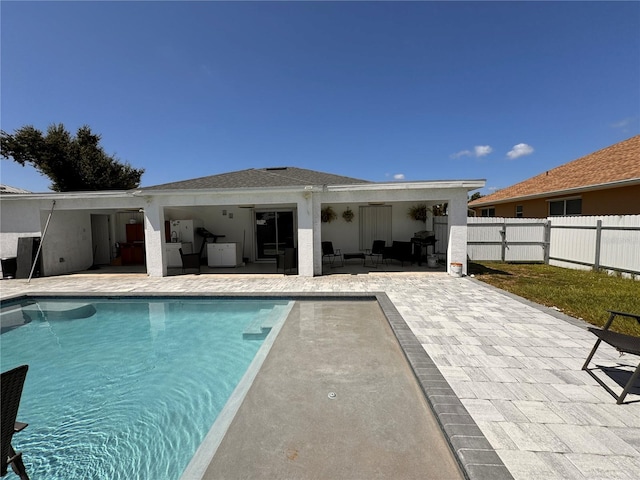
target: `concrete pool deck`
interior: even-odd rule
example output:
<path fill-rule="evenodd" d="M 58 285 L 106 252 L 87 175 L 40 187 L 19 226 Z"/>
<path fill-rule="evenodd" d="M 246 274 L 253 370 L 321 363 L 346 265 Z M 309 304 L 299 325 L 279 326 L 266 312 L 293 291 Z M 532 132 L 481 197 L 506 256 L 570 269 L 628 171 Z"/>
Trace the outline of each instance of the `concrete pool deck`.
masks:
<path fill-rule="evenodd" d="M 383 292 L 408 329 L 399 336 L 415 339 L 421 351 L 434 365 L 419 367 L 416 374 L 421 384 L 433 386 L 425 395 L 467 475 L 473 479 L 490 478 L 633 479 L 640 470 L 640 388 L 634 388 L 623 405 L 616 405 L 615 400 L 580 367 L 595 340 L 581 322 L 521 300 L 469 278 L 454 278 L 441 273 L 371 273 L 363 275 L 334 275 L 310 278 L 276 275 L 183 276 L 152 278 L 142 275 L 93 275 L 89 273 L 75 275 L 0 282 L 1 298 L 22 294 L 81 293 L 254 294 L 322 294 L 339 296 L 350 293 Z M 619 357 L 614 350 L 602 345 L 594 362 L 604 368 L 596 373 L 616 391 L 621 391 L 616 375 L 624 377 L 638 361 L 635 357 Z M 411 347 L 404 353 L 409 357 L 420 352 Z"/>

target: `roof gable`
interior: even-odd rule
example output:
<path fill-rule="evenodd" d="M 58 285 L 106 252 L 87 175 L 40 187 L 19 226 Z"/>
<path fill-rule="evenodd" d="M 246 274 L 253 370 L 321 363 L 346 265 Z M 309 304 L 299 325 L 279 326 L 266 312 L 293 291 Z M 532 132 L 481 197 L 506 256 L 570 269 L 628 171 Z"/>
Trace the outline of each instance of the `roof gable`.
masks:
<path fill-rule="evenodd" d="M 640 134 L 629 139 L 605 148 L 555 168 L 516 184 L 470 202 L 469 206 L 477 206 L 534 196 L 546 194 L 560 194 L 564 191 L 583 188 L 596 187 L 619 182 L 636 180 L 640 181 Z"/>
<path fill-rule="evenodd" d="M 302 186 L 311 185 L 337 185 L 373 183 L 366 180 L 358 179 L 311 170 L 294 167 L 273 167 L 267 168 L 249 169 L 169 183 L 142 188 L 145 190 L 177 190 L 210 189 L 257 188 Z"/>

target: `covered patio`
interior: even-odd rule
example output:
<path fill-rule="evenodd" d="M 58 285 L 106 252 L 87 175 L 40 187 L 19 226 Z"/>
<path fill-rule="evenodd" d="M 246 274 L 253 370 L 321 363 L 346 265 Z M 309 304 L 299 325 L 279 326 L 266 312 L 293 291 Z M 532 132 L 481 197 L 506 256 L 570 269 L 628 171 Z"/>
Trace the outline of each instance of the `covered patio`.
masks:
<path fill-rule="evenodd" d="M 337 261 L 332 265 L 327 259 L 322 264 L 322 275 L 361 275 L 427 273 L 446 273 L 447 270 L 443 261 L 439 261 L 436 267 L 429 266 L 425 261 L 420 264 L 408 262 L 403 263 L 393 260 L 373 265 L 369 257 L 365 261 L 358 259 L 346 259 L 342 265 Z M 224 276 L 231 275 L 286 276 L 297 275 L 297 267 L 285 270 L 274 262 L 269 263 L 259 262 L 260 263 L 251 262 L 235 267 L 212 267 L 202 264 L 199 271 L 188 269 L 184 271 L 181 267 L 172 267 L 167 269 L 167 277 L 186 276 Z M 146 274 L 146 267 L 142 265 L 98 265 L 86 270 L 74 272 L 85 275 L 135 275 Z"/>
<path fill-rule="evenodd" d="M 428 271 L 418 259 L 407 264 L 408 257 L 414 257 L 412 239 L 418 234 L 432 232 L 437 244 L 418 255 L 426 263 L 426 253 L 437 254 L 438 262 L 450 271 L 453 262 L 461 265 L 464 272 L 467 253 L 466 230 L 468 192 L 484 186 L 484 180 L 419 181 L 378 183 L 292 167 L 247 170 L 121 192 L 85 192 L 12 195 L 2 197 L 2 228 L 0 257 L 15 257 L 20 237 L 41 238 L 41 276 L 52 276 L 111 266 L 124 266 L 145 272 L 152 277 L 174 276 L 183 272 L 180 253 L 200 253 L 200 273 L 231 272 L 249 273 L 278 271 L 277 258 L 287 253 L 287 273 L 311 277 L 336 272 L 369 272 L 362 259 L 378 240 L 391 249 L 403 244 L 404 253 L 379 262 L 371 271 Z M 342 251 L 345 267 L 327 269 L 321 243 L 327 241 Z M 427 212 L 418 218 L 407 213 L 417 207 Z M 335 212 L 333 216 L 326 217 L 327 210 Z"/>

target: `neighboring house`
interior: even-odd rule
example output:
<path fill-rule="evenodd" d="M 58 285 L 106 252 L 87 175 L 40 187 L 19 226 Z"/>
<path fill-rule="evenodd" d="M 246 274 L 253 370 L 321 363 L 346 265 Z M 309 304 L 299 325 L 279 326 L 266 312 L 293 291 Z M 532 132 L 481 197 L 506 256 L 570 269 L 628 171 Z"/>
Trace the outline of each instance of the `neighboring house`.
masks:
<path fill-rule="evenodd" d="M 5 194 L 15 194 L 32 193 L 27 190 L 22 189 L 2 184 L 0 184 L 0 193 Z"/>
<path fill-rule="evenodd" d="M 127 263 L 145 264 L 149 276 L 166 276 L 168 268 L 175 267 L 176 244 L 198 252 L 204 239 L 193 232 L 198 226 L 219 237 L 217 241 L 232 244 L 240 259 L 250 262 L 274 262 L 276 254 L 286 247 L 297 248 L 298 275 L 309 276 L 322 275 L 321 241 L 329 240 L 344 252 L 359 252 L 372 247 L 373 239 L 383 239 L 390 245 L 392 241 L 409 241 L 416 231 L 433 230 L 431 217 L 421 222 L 411 219 L 407 213 L 410 207 L 420 203 L 429 206 L 448 203 L 448 244 L 439 247 L 446 252 L 447 266 L 456 261 L 466 266 L 467 237 L 466 228 L 468 192 L 485 186 L 484 180 L 424 181 L 379 183 L 293 167 L 250 169 L 126 191 L 76 192 L 9 195 L 0 194 L 0 257 L 16 256 L 18 237 L 42 237 L 42 273 L 47 276 L 85 270 L 93 265 L 113 263 L 115 258 Z M 329 206 L 337 213 L 334 221 L 321 222 L 321 212 Z M 341 214 L 348 209 L 354 213 L 352 221 L 345 220 Z M 202 255 L 209 255 L 209 246 L 205 245 Z"/>
<path fill-rule="evenodd" d="M 551 216 L 580 215 L 627 215 L 640 214 L 640 134 L 631 138 L 550 170 L 524 181 L 473 201 L 468 206 L 475 211 L 477 216 L 541 218 Z"/>

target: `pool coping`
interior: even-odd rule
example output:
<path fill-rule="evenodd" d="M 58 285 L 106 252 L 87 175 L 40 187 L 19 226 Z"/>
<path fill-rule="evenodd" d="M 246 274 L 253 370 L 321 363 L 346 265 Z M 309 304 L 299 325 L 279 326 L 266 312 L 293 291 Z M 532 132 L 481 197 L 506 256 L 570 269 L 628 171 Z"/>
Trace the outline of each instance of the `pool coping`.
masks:
<path fill-rule="evenodd" d="M 201 298 L 277 298 L 295 301 L 308 299 L 321 300 L 376 300 L 388 322 L 421 389 L 429 406 L 435 417 L 465 477 L 470 480 L 507 480 L 513 477 L 465 407 L 385 292 L 291 292 L 284 294 L 280 292 L 246 293 L 227 292 L 223 293 L 198 294 L 164 292 L 134 293 L 127 292 L 119 293 L 110 292 L 106 293 L 93 292 L 86 294 L 63 292 L 51 294 L 45 293 L 31 292 L 7 297 L 0 300 L 0 307 L 25 299 L 37 297 L 58 298 L 107 298 L 111 297 L 128 298 L 169 298 L 178 297 Z M 254 373 L 258 373 L 259 367 Z"/>

